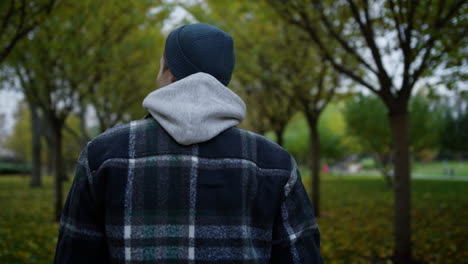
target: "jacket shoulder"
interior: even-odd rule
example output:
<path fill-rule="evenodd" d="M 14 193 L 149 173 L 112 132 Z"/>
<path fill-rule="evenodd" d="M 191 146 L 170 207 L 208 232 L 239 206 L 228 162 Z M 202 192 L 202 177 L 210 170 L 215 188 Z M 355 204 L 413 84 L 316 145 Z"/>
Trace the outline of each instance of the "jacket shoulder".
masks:
<path fill-rule="evenodd" d="M 88 157 L 90 168 L 91 170 L 95 170 L 106 160 L 112 158 L 129 158 L 130 155 L 129 150 L 129 141 L 132 137 L 136 137 L 137 132 L 146 130 L 154 125 L 151 119 L 144 119 L 142 120 L 137 120 L 127 123 L 118 125 L 107 130 L 93 139 L 88 144 Z"/>
<path fill-rule="evenodd" d="M 236 127 L 235 129 L 241 134 L 241 137 L 244 137 L 250 146 L 250 148 L 255 155 L 256 163 L 260 166 L 265 168 L 280 169 L 284 170 L 291 171 L 291 167 L 292 155 L 286 150 L 275 142 L 264 136 L 248 130 Z"/>

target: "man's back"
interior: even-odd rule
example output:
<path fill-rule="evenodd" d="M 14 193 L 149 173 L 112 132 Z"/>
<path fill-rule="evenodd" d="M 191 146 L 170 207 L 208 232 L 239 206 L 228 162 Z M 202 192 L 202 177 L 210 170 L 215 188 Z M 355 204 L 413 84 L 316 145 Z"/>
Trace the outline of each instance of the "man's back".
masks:
<path fill-rule="evenodd" d="M 59 247 L 68 248 L 56 257 L 62 263 L 104 263 L 108 260 L 112 263 L 268 263 L 272 257 L 278 263 L 314 263 L 306 258 L 318 258 L 318 231 L 307 196 L 304 190 L 294 162 L 286 151 L 262 136 L 235 127 L 228 129 L 209 142 L 185 146 L 177 144 L 153 118 L 149 117 L 108 131 L 91 142 L 80 158 L 77 175 L 64 211 Z"/>
<path fill-rule="evenodd" d="M 230 35 L 213 26 L 205 24 L 194 24 L 180 27 L 169 34 L 157 81 L 159 88 L 144 99 L 143 106 L 149 113 L 147 118 L 111 129 L 91 141 L 80 156 L 74 181 L 62 214 L 55 263 L 194 263 L 321 263 L 319 251 L 319 234 L 312 208 L 302 184 L 297 166 L 290 154 L 279 146 L 262 136 L 236 127 L 244 119 L 246 108 L 243 100 L 227 87 L 234 67 L 233 41 Z"/>

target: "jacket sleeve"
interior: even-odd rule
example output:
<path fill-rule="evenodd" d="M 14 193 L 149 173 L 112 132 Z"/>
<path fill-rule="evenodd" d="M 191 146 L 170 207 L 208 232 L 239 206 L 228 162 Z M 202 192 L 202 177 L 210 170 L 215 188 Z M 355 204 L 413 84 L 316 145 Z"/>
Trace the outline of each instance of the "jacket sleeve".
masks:
<path fill-rule="evenodd" d="M 104 228 L 104 212 L 99 205 L 95 195 L 97 191 L 95 186 L 92 184 L 93 178 L 89 167 L 87 155 L 87 148 L 84 149 L 79 158 L 75 175 L 71 188 L 61 215 L 59 235 L 56 250 L 54 263 L 58 264 L 89 263 L 109 263 L 109 259 Z"/>
<path fill-rule="evenodd" d="M 284 188 L 283 195 L 283 200 L 278 214 L 275 219 L 273 230 L 273 236 L 271 260 L 270 263 L 313 264 L 323 263 L 319 250 L 320 242 L 320 236 L 318 226 L 315 219 L 312 206 L 302 183 L 299 171 L 293 158 L 292 160 L 293 168 L 290 177 Z"/>

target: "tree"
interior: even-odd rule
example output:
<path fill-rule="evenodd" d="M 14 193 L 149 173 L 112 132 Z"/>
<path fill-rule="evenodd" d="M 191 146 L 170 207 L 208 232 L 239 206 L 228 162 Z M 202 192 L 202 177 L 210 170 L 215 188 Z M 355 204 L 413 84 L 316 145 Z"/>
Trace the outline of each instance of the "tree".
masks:
<path fill-rule="evenodd" d="M 99 133 L 120 122 L 142 117 L 145 111 L 141 106 L 141 99 L 155 88 L 155 78 L 163 45 L 163 38 L 160 28 L 166 13 L 165 9 L 155 12 L 149 12 L 158 2 L 137 2 L 133 1 L 121 2 L 85 1 L 77 4 L 66 3 L 71 10 L 80 10 L 85 16 L 68 17 L 73 26 L 67 30 L 67 41 L 63 37 L 63 43 L 67 43 L 63 56 L 64 72 L 67 76 L 68 83 L 73 90 L 77 91 L 77 103 L 76 108 L 81 119 L 80 132 L 81 141 L 83 146 L 90 139 L 86 127 L 86 113 L 90 108 L 96 114 L 98 121 Z"/>
<path fill-rule="evenodd" d="M 2 63 L 18 43 L 41 24 L 46 18 L 52 10 L 56 1 L 54 0 L 4 0 L 0 2 L 0 63 Z"/>
<path fill-rule="evenodd" d="M 44 21 L 52 10 L 55 4 L 55 0 L 26 0 L 20 1 L 10 0 L 0 1 L 0 47 L 0 63 L 4 62 L 7 57 L 22 39 L 26 37 Z M 37 187 L 41 186 L 41 175 L 39 154 L 41 150 L 40 137 L 38 132 L 39 128 L 39 117 L 36 110 L 36 106 L 34 104 L 30 106 L 31 112 L 31 118 L 33 122 L 33 129 L 37 132 L 33 133 L 32 139 L 33 143 L 33 151 L 32 155 L 33 159 L 31 187 Z"/>
<path fill-rule="evenodd" d="M 31 143 L 31 132 L 30 125 L 31 127 L 30 117 L 30 113 L 26 107 L 26 104 L 20 103 L 16 112 L 14 116 L 15 122 L 13 126 L 12 132 L 10 136 L 5 139 L 5 148 L 13 152 L 16 158 L 26 162 L 30 162 L 32 157 L 31 152 L 32 152 Z"/>
<path fill-rule="evenodd" d="M 324 110 L 320 117 L 318 127 L 320 138 L 320 144 L 321 162 L 333 163 L 346 155 L 348 151 L 346 141 L 349 136 L 345 133 L 344 126 L 344 121 L 337 104 L 330 103 Z M 310 129 L 306 119 L 302 112 L 298 112 L 289 122 L 285 132 L 285 147 L 297 160 L 302 165 L 306 165 L 310 167 L 311 160 L 310 147 Z"/>
<path fill-rule="evenodd" d="M 22 146 L 13 147 L 14 152 L 18 155 L 22 156 L 23 160 L 31 161 L 32 164 L 31 169 L 31 187 L 39 187 L 42 185 L 41 156 L 42 143 L 40 138 L 43 136 L 44 120 L 36 103 L 31 98 L 32 95 L 29 89 L 24 89 L 20 88 L 28 84 L 23 77 L 23 75 L 19 75 L 19 67 L 15 64 L 10 63 L 16 59 L 10 57 L 9 66 L 3 68 L 1 74 L 2 81 L 9 84 L 9 87 L 12 87 L 24 93 L 26 99 L 25 102 L 28 106 L 21 105 L 19 109 L 17 118 L 23 118 L 25 109 L 30 111 L 28 117 L 30 121 L 26 127 L 30 130 L 28 135 L 31 135 L 26 139 L 32 143 L 30 144 L 22 139 Z M 27 150 L 28 157 L 23 156 L 24 152 L 19 150 L 27 146 L 30 147 L 31 151 Z M 19 133 L 25 133 L 22 131 L 15 131 L 15 135 Z M 12 141 L 16 143 L 16 140 Z M 19 125 L 18 121 L 17 125 Z"/>
<path fill-rule="evenodd" d="M 145 113 L 141 105 L 142 98 L 156 88 L 155 76 L 159 65 L 159 59 L 162 53 L 164 38 L 160 30 L 166 14 L 164 9 L 156 13 L 147 13 L 157 3 L 145 2 L 120 2 L 112 7 L 112 3 L 94 2 L 90 1 L 87 9 L 93 9 L 93 14 L 80 21 L 80 40 L 74 41 L 67 54 L 71 84 L 79 93 L 79 102 L 78 107 L 82 121 L 84 121 L 85 112 L 88 107 L 92 108 L 97 115 L 99 131 L 102 132 L 120 122 L 143 117 Z M 89 139 L 82 127 L 82 135 Z"/>
<path fill-rule="evenodd" d="M 316 217 L 320 217 L 320 164 L 321 156 L 320 145 L 319 122 L 320 117 L 323 111 L 334 95 L 339 85 L 339 75 L 330 71 L 329 65 L 320 62 L 314 55 L 314 51 L 307 46 L 299 45 L 299 56 L 295 56 L 291 55 L 282 65 L 287 72 L 282 76 L 291 82 L 290 92 L 295 101 L 299 104 L 308 124 L 310 135 L 310 153 L 312 181 L 312 201 Z"/>
<path fill-rule="evenodd" d="M 245 96 L 247 104 L 250 109 L 249 114 L 254 113 L 253 118 L 263 127 L 264 131 L 256 131 L 265 133 L 267 129 L 274 132 L 276 141 L 279 145 L 284 146 L 284 133 L 287 125 L 293 114 L 299 110 L 293 99 L 287 92 L 290 87 L 290 82 L 285 80 L 280 72 L 289 70 L 283 68 L 281 57 L 273 55 L 282 47 L 270 43 L 271 39 L 278 34 L 276 25 L 269 25 L 269 27 L 264 27 L 257 25 L 257 30 L 262 31 L 266 37 L 254 43 L 241 37 L 237 47 L 245 51 L 238 55 L 241 67 L 238 67 L 237 72 L 234 78 L 240 83 L 238 89 L 240 94 Z M 249 21 L 251 29 L 256 21 Z M 247 63 L 250 65 L 244 68 Z M 247 117 L 248 119 L 253 117 Z"/>
<path fill-rule="evenodd" d="M 468 92 L 457 94 L 457 100 L 453 103 L 457 104 L 452 108 L 445 115 L 445 123 L 440 135 L 442 148 L 445 150 L 453 152 L 456 155 L 461 158 L 468 153 L 468 106 L 467 104 Z"/>
<path fill-rule="evenodd" d="M 438 100 L 434 100 L 418 93 L 411 98 L 409 107 L 410 119 L 410 125 L 409 129 L 410 139 L 410 150 L 413 157 L 423 160 L 426 159 L 425 154 L 428 151 L 439 150 L 441 146 L 440 141 L 441 132 L 443 128 L 445 116 L 444 115 L 447 107 L 440 104 Z"/>
<path fill-rule="evenodd" d="M 369 152 L 373 154 L 378 168 L 383 175 L 388 185 L 389 186 L 393 186 L 391 171 L 392 170 L 391 157 L 391 141 L 390 130 L 387 123 L 385 121 L 386 111 L 385 107 L 379 98 L 360 95 L 347 101 L 343 111 L 346 123 L 347 131 L 359 144 L 362 152 L 363 151 Z"/>
<path fill-rule="evenodd" d="M 15 154 L 16 158 L 33 164 L 35 156 L 31 154 L 35 151 L 33 146 L 34 144 L 33 138 L 34 130 L 30 128 L 33 126 L 29 106 L 26 102 L 22 101 L 19 105 L 15 117 L 15 122 L 13 127 L 13 131 L 9 136 L 5 138 L 5 149 L 9 150 Z M 70 128 L 64 131 L 64 142 L 68 142 L 63 146 L 64 148 L 63 153 L 67 153 L 64 157 L 64 164 L 69 166 L 65 169 L 69 172 L 76 163 L 76 158 L 79 154 L 80 150 L 80 144 L 74 138 L 73 132 L 74 133 L 79 130 L 79 118 L 75 115 L 71 115 L 67 120 L 65 125 Z M 41 147 L 38 157 L 40 164 L 44 164 L 46 157 L 46 149 Z M 40 146 L 44 146 L 46 141 L 44 136 L 41 136 Z M 41 135 L 45 133 L 41 131 Z M 41 169 L 42 165 L 38 168 Z M 31 179 L 32 182 L 35 179 Z"/>
<path fill-rule="evenodd" d="M 32 162 L 31 177 L 31 187 L 38 187 L 42 186 L 42 164 L 41 155 L 42 145 L 41 138 L 43 137 L 44 133 L 45 120 L 36 102 L 32 99 L 31 89 L 26 88 L 26 89 L 19 88 L 20 92 L 21 90 L 27 99 L 25 101 L 30 112 L 29 114 L 30 124 L 29 129 L 31 133 L 31 150 L 30 157 Z M 20 69 L 18 65 L 14 65 L 11 70 L 10 77 L 12 86 L 14 87 L 18 78 L 21 87 L 25 87 L 32 84 L 31 82 L 27 82 L 22 74 Z M 8 76 L 8 69 L 7 74 Z"/>
<path fill-rule="evenodd" d="M 55 31 L 48 25 L 43 24 L 40 33 L 35 36 L 34 41 L 34 45 L 28 43 L 28 52 L 22 51 L 17 57 L 19 63 L 17 77 L 21 79 L 22 89 L 26 90 L 25 94 L 33 94 L 32 98 L 32 103 L 38 106 L 44 114 L 49 129 L 51 133 L 50 149 L 52 152 L 55 176 L 54 179 L 54 187 L 55 191 L 54 200 L 55 218 L 58 222 L 60 218 L 63 201 L 63 181 L 65 177 L 65 171 L 63 159 L 63 130 L 66 119 L 73 109 L 75 103 L 76 93 L 68 86 L 63 74 L 63 66 L 60 64 L 59 57 L 49 49 L 49 45 L 58 45 L 57 40 L 51 33 Z"/>
<path fill-rule="evenodd" d="M 55 191 L 54 207 L 56 221 L 60 218 L 63 201 L 62 184 L 65 177 L 65 161 L 63 155 L 63 133 L 67 119 L 75 110 L 80 98 L 92 98 L 109 108 L 114 105 L 110 98 L 129 97 L 130 89 L 135 94 L 141 94 L 131 84 L 151 83 L 150 74 L 154 75 L 156 71 L 150 67 L 149 60 L 157 61 L 156 54 L 148 54 L 146 49 L 138 49 L 142 46 L 149 47 L 154 44 L 154 29 L 145 24 L 145 18 L 152 4 L 147 2 L 95 1 L 63 1 L 49 18 L 35 33 L 32 38 L 22 42 L 25 48 L 16 50 L 8 66 L 17 69 L 16 74 L 21 81 L 25 94 L 31 94 L 26 98 L 37 104 L 47 121 L 48 128 L 51 133 L 49 142 L 54 159 L 55 173 L 54 183 Z M 127 113 L 134 108 L 135 103 L 132 104 L 124 98 L 124 109 L 115 109 L 115 114 Z M 148 63 L 145 71 L 130 62 Z M 122 26 L 123 30 L 118 33 L 111 30 L 113 24 Z M 97 37 L 110 40 L 110 42 L 95 42 Z M 125 91 L 119 90 L 124 84 L 128 85 Z M 88 14 L 85 16 L 76 16 L 76 13 Z M 94 85 L 99 84 L 99 91 Z M 90 84 L 94 90 L 89 91 Z M 108 120 L 114 120 L 109 115 Z M 91 72 L 96 69 L 99 73 Z M 105 36 L 106 32 L 112 36 Z M 128 66 L 128 71 L 123 70 Z"/>
<path fill-rule="evenodd" d="M 284 146 L 284 133 L 287 125 L 292 116 L 297 109 L 291 102 L 291 100 L 283 93 L 284 89 L 279 88 L 276 83 L 267 77 L 258 77 L 260 78 L 256 81 L 239 80 L 240 82 L 239 94 L 243 97 L 249 110 L 246 119 L 247 123 L 246 127 L 260 134 L 264 134 L 268 131 L 272 131 L 275 135 L 276 141 L 280 146 Z"/>
<path fill-rule="evenodd" d="M 306 1 L 290 1 L 268 0 L 284 19 L 307 33 L 311 42 L 318 47 L 323 58 L 329 62 L 334 68 L 368 89 L 380 97 L 388 109 L 388 120 L 390 124 L 395 168 L 395 208 L 394 231 L 395 239 L 394 258 L 401 263 L 410 262 L 412 256 L 410 204 L 411 190 L 410 179 L 409 126 L 408 103 L 414 87 L 418 80 L 434 72 L 438 68 L 451 67 L 445 62 L 455 54 L 457 63 L 465 63 L 467 40 L 465 36 L 468 30 L 466 13 L 468 6 L 465 0 L 445 1 L 359 1 L 349 0 L 340 2 L 312 0 Z M 354 66 L 344 63 L 343 57 L 351 58 Z M 385 40 L 396 37 L 396 41 Z"/>
<path fill-rule="evenodd" d="M 343 110 L 346 123 L 346 127 L 347 133 L 355 139 L 359 144 L 361 152 L 372 153 L 377 167 L 384 177 L 389 187 L 393 186 L 392 180 L 394 167 L 392 161 L 391 142 L 391 134 L 389 124 L 385 120 L 387 113 L 385 106 L 378 97 L 372 96 L 365 96 L 361 94 L 354 97 L 347 101 Z M 411 114 L 410 131 L 410 147 L 411 151 L 414 156 L 418 155 L 424 151 L 431 149 L 437 149 L 439 146 L 439 136 L 442 123 L 442 111 L 437 108 L 436 105 L 429 100 L 421 96 L 417 96 L 412 98 L 409 109 Z"/>

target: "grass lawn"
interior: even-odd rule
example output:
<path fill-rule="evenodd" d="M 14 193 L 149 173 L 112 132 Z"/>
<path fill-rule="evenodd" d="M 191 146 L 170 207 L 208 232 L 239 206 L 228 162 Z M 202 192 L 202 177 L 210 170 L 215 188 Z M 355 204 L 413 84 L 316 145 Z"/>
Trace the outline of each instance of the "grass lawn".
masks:
<path fill-rule="evenodd" d="M 319 220 L 322 236 L 321 248 L 325 263 L 374 263 L 378 259 L 384 259 L 384 263 L 389 263 L 387 257 L 391 255 L 393 243 L 392 234 L 392 191 L 386 188 L 381 178 L 337 177 L 328 176 L 322 180 L 322 216 Z M 52 263 L 58 229 L 58 225 L 52 222 L 52 182 L 50 177 L 45 177 L 45 187 L 41 189 L 30 189 L 28 178 L 17 176 L 0 176 L 0 205 L 2 209 L 0 216 L 0 263 L 14 264 L 19 263 Z M 464 263 L 468 258 L 468 226 L 467 222 L 468 216 L 468 182 L 435 181 L 413 180 L 413 237 L 415 257 L 428 263 Z M 304 178 L 305 185 L 309 186 L 309 178 Z"/>
<path fill-rule="evenodd" d="M 412 170 L 413 174 L 425 175 L 430 176 L 444 176 L 444 167 L 447 171 L 453 168 L 455 176 L 468 176 L 468 161 L 464 161 L 460 162 L 456 161 L 449 161 L 445 163 L 441 161 L 433 161 L 435 162 L 425 163 L 416 162 L 412 163 L 413 168 Z"/>

